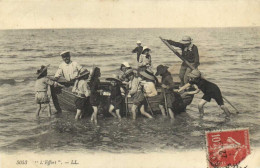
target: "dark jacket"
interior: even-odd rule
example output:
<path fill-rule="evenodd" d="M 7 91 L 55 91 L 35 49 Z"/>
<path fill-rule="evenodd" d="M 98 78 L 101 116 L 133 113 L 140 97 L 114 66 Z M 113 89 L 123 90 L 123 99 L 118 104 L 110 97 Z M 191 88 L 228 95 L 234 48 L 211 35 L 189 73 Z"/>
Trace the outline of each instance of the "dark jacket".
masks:
<path fill-rule="evenodd" d="M 167 71 L 166 73 L 162 74 L 162 82 L 161 83 L 167 86 L 169 86 L 169 88 L 167 89 L 165 89 L 165 93 L 170 93 L 174 92 L 172 91 L 174 88 L 174 84 L 173 79 L 170 72 Z"/>
<path fill-rule="evenodd" d="M 193 44 L 192 45 L 191 49 L 189 49 L 185 50 L 185 45 L 181 43 L 170 40 L 167 40 L 167 41 L 169 44 L 174 46 L 177 47 L 181 48 L 182 52 L 182 55 L 186 61 L 187 60 L 190 63 L 195 63 L 195 68 L 200 65 L 199 60 L 199 55 L 197 46 Z M 181 65 L 186 65 L 183 61 L 183 64 Z"/>
<path fill-rule="evenodd" d="M 139 63 L 139 58 L 143 50 L 143 47 L 141 46 L 136 47 L 133 51 L 132 49 L 132 53 L 137 53 L 137 60 Z"/>

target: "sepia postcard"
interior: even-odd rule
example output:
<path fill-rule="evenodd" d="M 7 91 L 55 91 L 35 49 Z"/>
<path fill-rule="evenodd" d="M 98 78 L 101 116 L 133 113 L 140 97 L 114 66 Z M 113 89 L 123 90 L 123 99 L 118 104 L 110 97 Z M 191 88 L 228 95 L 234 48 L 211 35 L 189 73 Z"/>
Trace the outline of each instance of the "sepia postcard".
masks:
<path fill-rule="evenodd" d="M 0 0 L 0 152 L 0 168 L 146 168 L 215 168 L 219 167 L 238 168 L 260 168 L 260 65 L 260 0 L 134 0 L 130 1 L 124 0 Z"/>

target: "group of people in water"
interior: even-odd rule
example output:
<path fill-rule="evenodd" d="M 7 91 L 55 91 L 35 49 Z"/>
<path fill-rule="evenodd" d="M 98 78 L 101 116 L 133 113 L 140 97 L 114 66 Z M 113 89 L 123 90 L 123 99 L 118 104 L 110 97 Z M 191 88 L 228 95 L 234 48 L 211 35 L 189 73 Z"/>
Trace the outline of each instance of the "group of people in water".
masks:
<path fill-rule="evenodd" d="M 213 98 L 229 118 L 230 113 L 224 103 L 219 87 L 215 84 L 204 79 L 198 69 L 199 63 L 199 55 L 197 46 L 192 43 L 192 39 L 188 36 L 184 36 L 180 42 L 169 40 L 165 40 L 171 45 L 181 48 L 182 52 L 182 56 L 196 69 L 192 70 L 185 62 L 182 63 L 179 74 L 181 83 L 178 90 L 174 90 L 175 85 L 171 74 L 168 70 L 169 67 L 162 65 L 158 65 L 156 73 L 153 72 L 151 67 L 152 63 L 152 59 L 150 54 L 151 48 L 141 45 L 141 41 L 137 41 L 137 46 L 132 52 L 137 54 L 138 67 L 136 68 L 131 67 L 128 62 L 123 62 L 120 68 L 121 74 L 105 79 L 111 83 L 110 92 L 110 100 L 109 113 L 115 117 L 121 120 L 120 110 L 121 104 L 126 96 L 132 97 L 133 103 L 131 110 L 133 119 L 136 119 L 136 112 L 139 107 L 141 114 L 149 118 L 153 117 L 145 111 L 145 102 L 147 101 L 147 97 L 152 97 L 158 95 L 156 86 L 160 86 L 162 91 L 160 98 L 159 107 L 163 116 L 169 113 L 170 118 L 174 118 L 176 106 L 176 99 L 182 96 L 198 94 L 201 89 L 204 94 L 198 106 L 201 118 L 204 114 L 204 105 Z M 71 60 L 70 51 L 65 51 L 60 54 L 63 61 L 56 72 L 53 81 L 47 77 L 47 70 L 48 66 L 42 66 L 37 72 L 37 78 L 35 86 L 36 95 L 35 98 L 38 105 L 36 116 L 38 117 L 42 108 L 42 104 L 49 104 L 50 101 L 47 93 L 48 85 L 54 85 L 54 87 L 65 87 L 59 83 L 62 78 L 69 82 L 73 82 L 74 84 L 72 91 L 76 95 L 75 104 L 77 111 L 75 118 L 77 120 L 82 118 L 82 112 L 86 106 L 88 100 L 93 108 L 93 111 L 90 121 L 97 123 L 98 106 L 100 105 L 100 97 L 102 94 L 99 77 L 102 75 L 99 67 L 93 67 L 90 71 L 75 62 Z M 50 104 L 48 105 L 49 117 L 51 114 Z M 161 76 L 161 82 L 159 82 L 156 76 Z M 189 91 L 190 86 L 194 90 Z"/>

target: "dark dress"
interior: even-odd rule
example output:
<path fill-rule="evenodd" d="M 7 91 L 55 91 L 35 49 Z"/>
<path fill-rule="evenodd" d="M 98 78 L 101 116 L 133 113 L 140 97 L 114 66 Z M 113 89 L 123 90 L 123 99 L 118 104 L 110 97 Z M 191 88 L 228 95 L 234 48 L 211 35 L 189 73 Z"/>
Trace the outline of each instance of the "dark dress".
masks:
<path fill-rule="evenodd" d="M 167 107 L 172 109 L 175 114 L 180 113 L 184 108 L 185 110 L 183 101 L 181 97 L 178 93 L 177 93 L 173 91 L 174 87 L 174 84 L 173 79 L 170 73 L 168 71 L 162 75 L 162 84 L 163 84 L 170 87 L 167 89 L 163 89 L 163 90 L 165 93 L 166 98 L 167 102 Z M 161 105 L 165 105 L 165 104 L 164 94 L 163 91 L 160 99 L 160 103 Z"/>
<path fill-rule="evenodd" d="M 221 92 L 218 86 L 215 84 L 206 80 L 201 78 L 196 78 L 198 79 L 193 79 L 195 80 L 188 82 L 191 84 L 196 84 L 198 87 L 204 94 L 202 98 L 203 99 L 207 101 L 208 102 L 210 102 L 212 97 L 214 100 L 215 98 L 215 102 L 216 101 L 218 105 L 224 105 L 224 104 Z"/>
<path fill-rule="evenodd" d="M 141 46 L 136 47 L 133 51 L 132 49 L 132 53 L 137 53 L 137 60 L 139 63 L 139 58 L 143 50 L 143 47 Z"/>
<path fill-rule="evenodd" d="M 120 109 L 121 105 L 122 101 L 123 103 L 123 98 L 121 94 L 120 86 L 118 85 L 114 86 L 111 86 L 111 92 L 110 101 L 112 105 L 113 105 L 115 109 Z"/>
<path fill-rule="evenodd" d="M 100 81 L 97 77 L 97 79 L 94 79 L 90 84 L 90 88 L 91 92 L 90 97 L 90 104 L 93 106 L 98 106 L 100 103 L 100 97 L 101 97 L 99 92 L 98 91 L 100 87 Z"/>

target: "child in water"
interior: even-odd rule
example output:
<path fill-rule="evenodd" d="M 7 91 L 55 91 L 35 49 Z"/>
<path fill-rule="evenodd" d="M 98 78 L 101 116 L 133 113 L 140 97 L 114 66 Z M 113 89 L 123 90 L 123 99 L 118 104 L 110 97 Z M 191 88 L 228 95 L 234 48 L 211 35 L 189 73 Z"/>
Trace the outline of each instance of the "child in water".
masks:
<path fill-rule="evenodd" d="M 120 120 L 121 120 L 120 109 L 121 104 L 123 100 L 123 98 L 121 94 L 120 85 L 121 84 L 123 83 L 118 79 L 116 78 L 107 78 L 106 80 L 110 81 L 111 83 L 111 91 L 110 102 L 109 113 L 115 117 L 116 117 Z M 116 112 L 115 114 L 113 111 L 114 109 Z"/>
<path fill-rule="evenodd" d="M 48 87 L 48 85 L 51 85 L 64 87 L 64 86 L 47 78 L 47 69 L 49 65 L 45 66 L 42 65 L 40 69 L 36 71 L 38 76 L 35 85 L 35 100 L 37 104 L 36 117 L 39 117 L 39 114 L 42 108 L 42 104 L 48 104 L 48 115 L 50 118 L 51 114 L 51 110 L 50 101 L 47 93 Z"/>
<path fill-rule="evenodd" d="M 190 79 L 189 83 L 188 83 L 179 89 L 178 92 L 180 92 L 185 89 L 191 87 L 189 86 L 194 85 L 196 89 L 195 91 L 187 92 L 185 93 L 188 94 L 197 94 L 201 90 L 204 94 L 201 100 L 198 105 L 199 113 L 200 111 L 200 116 L 203 117 L 204 115 L 204 106 L 206 103 L 211 101 L 211 98 L 215 99 L 215 100 L 222 110 L 225 112 L 227 118 L 228 117 L 230 116 L 230 113 L 228 109 L 224 104 L 224 103 L 221 92 L 219 88 L 216 84 L 213 83 L 208 81 L 201 77 L 201 74 L 199 70 L 196 69 L 187 75 L 191 78 Z"/>
<path fill-rule="evenodd" d="M 90 84 L 90 88 L 91 92 L 90 97 L 90 103 L 92 106 L 94 111 L 93 112 L 91 117 L 91 121 L 94 121 L 95 124 L 97 124 L 97 119 L 98 107 L 100 103 L 100 92 L 103 92 L 99 90 L 100 88 L 100 82 L 99 78 L 101 75 L 100 68 L 96 67 L 94 67 L 92 71 L 92 72 L 89 84 Z"/>
<path fill-rule="evenodd" d="M 88 70 L 84 70 L 84 71 L 80 73 L 78 77 L 76 77 L 77 80 L 75 81 L 73 89 L 73 92 L 76 93 L 75 106 L 76 104 L 77 112 L 75 118 L 77 120 L 82 118 L 82 111 L 86 108 L 87 102 L 88 99 L 87 99 L 90 95 L 90 89 L 88 85 L 87 80 L 89 77 L 89 72 Z"/>

